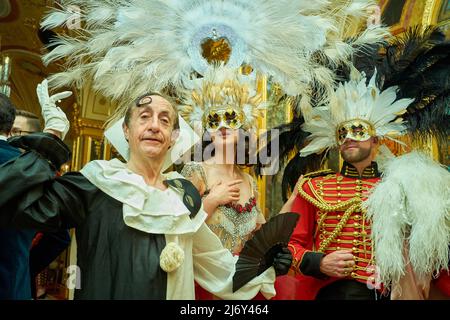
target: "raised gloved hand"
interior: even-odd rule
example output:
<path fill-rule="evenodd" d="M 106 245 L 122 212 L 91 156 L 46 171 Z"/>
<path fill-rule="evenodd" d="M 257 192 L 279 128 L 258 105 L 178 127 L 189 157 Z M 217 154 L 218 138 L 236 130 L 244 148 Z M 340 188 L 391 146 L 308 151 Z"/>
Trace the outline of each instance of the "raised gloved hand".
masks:
<path fill-rule="evenodd" d="M 283 247 L 281 252 L 277 253 L 274 259 L 273 265 L 277 276 L 283 275 L 287 274 L 290 268 L 292 261 L 292 255 L 289 249 L 285 247 Z"/>
<path fill-rule="evenodd" d="M 61 139 L 64 139 L 70 127 L 70 124 L 64 112 L 60 108 L 56 106 L 56 101 L 63 99 L 72 95 L 72 91 L 66 91 L 49 96 L 48 91 L 48 82 L 46 78 L 37 86 L 36 90 L 38 98 L 41 108 L 42 114 L 45 124 L 44 131 L 50 132 L 51 130 L 56 131 L 61 133 Z"/>

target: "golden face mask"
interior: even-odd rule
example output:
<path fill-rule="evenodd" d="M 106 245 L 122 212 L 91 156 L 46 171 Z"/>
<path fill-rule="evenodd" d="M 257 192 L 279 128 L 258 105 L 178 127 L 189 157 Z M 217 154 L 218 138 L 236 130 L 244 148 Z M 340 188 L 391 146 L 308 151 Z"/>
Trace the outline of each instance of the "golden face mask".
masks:
<path fill-rule="evenodd" d="M 211 110 L 209 114 L 206 117 L 204 123 L 206 129 L 210 132 L 215 132 L 221 128 L 236 129 L 242 127 L 243 123 L 243 116 L 240 112 L 233 108 L 229 108 L 225 109 L 221 109 Z"/>
<path fill-rule="evenodd" d="M 353 119 L 340 124 L 336 131 L 336 136 L 338 144 L 340 145 L 344 144 L 345 140 L 349 139 L 357 141 L 367 141 L 372 137 L 376 137 L 375 131 L 372 124 L 366 121 L 359 119 Z"/>

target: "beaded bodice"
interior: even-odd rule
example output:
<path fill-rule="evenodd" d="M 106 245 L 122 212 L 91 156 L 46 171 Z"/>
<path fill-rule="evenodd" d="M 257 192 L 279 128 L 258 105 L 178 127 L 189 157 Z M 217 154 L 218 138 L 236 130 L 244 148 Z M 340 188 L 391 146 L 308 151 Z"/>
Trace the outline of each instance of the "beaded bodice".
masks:
<path fill-rule="evenodd" d="M 206 223 L 210 228 L 220 239 L 223 245 L 234 254 L 238 254 L 246 241 L 250 238 L 257 225 L 266 222 L 256 203 L 256 185 L 253 178 L 249 176 L 251 181 L 252 195 L 248 201 L 244 204 L 230 204 L 218 206 L 214 213 L 207 219 Z M 195 177 L 197 181 L 201 181 L 204 190 L 203 197 L 208 194 L 209 188 L 205 171 L 201 163 L 195 162 L 188 162 L 180 173 L 188 179 Z"/>

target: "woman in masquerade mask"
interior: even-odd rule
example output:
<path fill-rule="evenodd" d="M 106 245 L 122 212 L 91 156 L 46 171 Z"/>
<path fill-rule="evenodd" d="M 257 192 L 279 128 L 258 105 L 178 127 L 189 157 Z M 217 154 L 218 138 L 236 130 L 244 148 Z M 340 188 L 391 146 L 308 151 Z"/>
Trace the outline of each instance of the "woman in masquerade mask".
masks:
<path fill-rule="evenodd" d="M 204 209 L 208 214 L 207 223 L 211 229 L 221 240 L 224 246 L 234 254 L 238 254 L 246 240 L 251 236 L 252 232 L 265 222 L 264 217 L 257 205 L 257 193 L 255 181 L 249 174 L 243 171 L 242 167 L 248 164 L 248 148 L 243 147 L 243 136 L 252 129 L 261 109 L 262 101 L 260 96 L 253 92 L 249 81 L 235 71 L 221 67 L 211 69 L 204 77 L 196 82 L 192 91 L 188 92 L 187 106 L 182 107 L 181 113 L 196 131 L 202 131 L 203 139 L 202 162 L 188 162 L 182 170 L 182 174 L 193 182 L 202 195 Z"/>
<path fill-rule="evenodd" d="M 255 135 L 256 123 L 264 106 L 262 98 L 254 88 L 255 81 L 251 80 L 235 71 L 221 67 L 210 70 L 205 76 L 197 82 L 195 88 L 190 91 L 185 105 L 181 108 L 180 112 L 195 129 L 204 131 L 203 135 L 202 162 L 193 161 L 185 164 L 181 173 L 197 187 L 203 199 L 203 206 L 208 215 L 206 222 L 209 227 L 220 239 L 223 245 L 235 255 L 239 254 L 245 243 L 252 235 L 265 221 L 264 216 L 257 204 L 257 192 L 256 181 L 251 175 L 244 171 L 244 167 L 250 167 L 256 163 L 256 142 Z M 196 295 L 201 299 L 207 299 L 212 297 L 200 289 Z M 291 208 L 289 200 L 281 211 L 287 211 Z"/>

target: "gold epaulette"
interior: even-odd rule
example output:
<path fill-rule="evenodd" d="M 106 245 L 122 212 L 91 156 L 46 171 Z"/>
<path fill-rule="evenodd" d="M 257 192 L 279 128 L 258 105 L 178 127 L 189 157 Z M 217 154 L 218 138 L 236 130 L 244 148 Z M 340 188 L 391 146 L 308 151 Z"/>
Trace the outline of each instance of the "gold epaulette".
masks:
<path fill-rule="evenodd" d="M 331 174 L 335 174 L 335 172 L 333 170 L 329 169 L 325 169 L 323 170 L 316 171 L 309 173 L 305 174 L 304 173 L 303 178 L 312 178 L 329 175 Z"/>
<path fill-rule="evenodd" d="M 323 169 L 325 170 L 321 170 L 308 173 L 303 175 L 302 179 L 298 182 L 297 187 L 299 191 L 302 189 L 304 183 L 311 180 L 311 179 L 323 176 L 328 176 L 337 174 L 332 170 L 330 169 Z"/>

